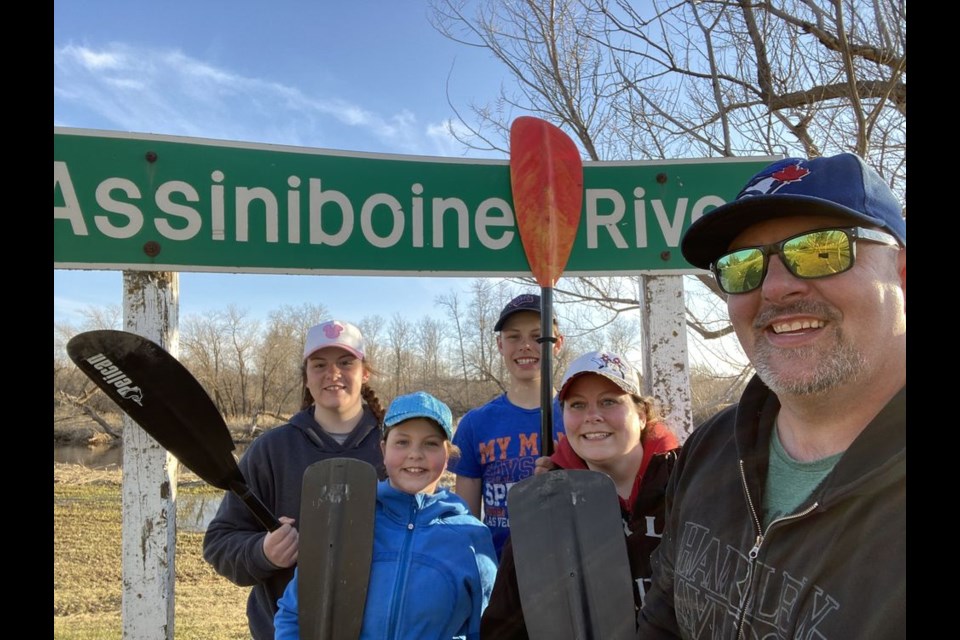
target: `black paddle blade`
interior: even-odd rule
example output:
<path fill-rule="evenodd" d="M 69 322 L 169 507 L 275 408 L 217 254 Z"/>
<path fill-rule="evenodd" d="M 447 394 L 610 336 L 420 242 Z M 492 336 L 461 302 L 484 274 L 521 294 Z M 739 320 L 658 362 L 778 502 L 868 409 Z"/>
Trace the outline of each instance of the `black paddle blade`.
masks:
<path fill-rule="evenodd" d="M 607 640 L 632 639 L 635 635 L 635 612 L 632 581 L 618 499 L 613 481 L 601 472 L 583 470 L 557 470 L 532 476 L 513 486 L 508 494 L 511 534 L 524 619 L 531 640 Z"/>
<path fill-rule="evenodd" d="M 269 531 L 280 527 L 279 520 L 249 491 L 233 453 L 234 443 L 220 413 L 203 387 L 183 365 L 160 346 L 146 338 L 129 332 L 113 330 L 100 330 L 80 333 L 67 342 L 67 352 L 72 361 L 112 400 L 163 447 L 206 482 L 220 489 L 234 491 Z"/>
<path fill-rule="evenodd" d="M 298 609 L 300 637 L 305 640 L 354 640 L 360 636 L 371 567 L 377 484 L 377 475 L 373 466 L 365 462 L 349 458 L 335 458 L 314 463 L 307 468 L 303 477 L 299 528 L 298 585 Z"/>
<path fill-rule="evenodd" d="M 233 455 L 234 444 L 222 417 L 205 390 L 182 364 L 157 344 L 139 335 L 123 331 L 101 330 L 78 334 L 68 342 L 67 352 L 76 365 L 112 400 L 162 446 L 208 483 L 228 491 L 231 481 L 236 479 L 236 461 Z"/>

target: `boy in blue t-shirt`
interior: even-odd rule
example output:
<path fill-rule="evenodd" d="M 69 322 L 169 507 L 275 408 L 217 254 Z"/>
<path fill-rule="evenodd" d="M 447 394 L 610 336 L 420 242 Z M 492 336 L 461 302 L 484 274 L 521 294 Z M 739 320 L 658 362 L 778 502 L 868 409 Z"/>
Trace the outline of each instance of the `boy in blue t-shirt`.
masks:
<path fill-rule="evenodd" d="M 507 493 L 514 484 L 533 474 L 535 460 L 543 455 L 540 444 L 541 432 L 541 344 L 536 340 L 541 336 L 540 295 L 524 294 L 513 299 L 504 307 L 495 326 L 497 345 L 510 378 L 507 392 L 465 414 L 458 425 L 453 441 L 463 454 L 449 469 L 456 475 L 455 492 L 465 500 L 473 514 L 484 522 L 491 530 L 498 558 L 509 535 L 509 517 L 507 507 Z M 554 391 L 553 411 L 554 441 L 563 432 L 562 413 Z M 554 356 L 558 353 L 564 341 L 554 321 Z"/>

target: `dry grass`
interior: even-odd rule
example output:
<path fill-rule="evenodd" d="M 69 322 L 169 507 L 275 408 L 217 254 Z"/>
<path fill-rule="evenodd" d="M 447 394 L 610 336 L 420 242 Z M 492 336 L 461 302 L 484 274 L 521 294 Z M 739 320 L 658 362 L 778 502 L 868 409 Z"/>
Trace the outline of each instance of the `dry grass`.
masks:
<path fill-rule="evenodd" d="M 122 586 L 121 495 L 122 472 L 118 469 L 96 470 L 79 465 L 54 463 L 54 640 L 119 640 L 122 636 L 121 603 Z M 176 539 L 175 638 L 186 640 L 214 640 L 249 639 L 245 608 L 248 589 L 237 586 L 215 573 L 202 557 L 202 533 L 178 530 Z M 178 486 L 181 493 L 220 493 L 181 466 Z M 446 473 L 440 483 L 446 486 L 453 485 L 453 475 Z"/>
<path fill-rule="evenodd" d="M 95 471 L 81 466 L 54 464 L 54 638 L 65 640 L 121 639 L 122 635 L 121 606 L 122 585 L 121 508 L 121 475 L 119 470 Z M 195 640 L 249 639 L 244 604 L 249 589 L 238 587 L 216 574 L 202 558 L 202 533 L 178 531 L 176 540 L 175 639 Z M 181 490 L 217 492 L 185 472 L 181 472 Z"/>
<path fill-rule="evenodd" d="M 121 472 L 118 468 L 94 469 L 74 464 L 54 463 L 54 640 L 118 640 L 122 638 L 121 599 L 122 595 Z M 237 586 L 215 573 L 202 557 L 202 532 L 178 530 L 176 538 L 175 635 L 176 640 L 249 640 L 245 609 L 249 588 Z M 54 415 L 54 443 L 93 444 L 110 440 L 91 419 L 65 411 Z M 178 489 L 179 493 L 220 494 L 220 490 L 207 485 L 185 467 L 180 466 Z M 250 440 L 249 420 L 227 424 L 236 443 Z M 453 476 L 446 473 L 440 483 L 452 487 Z M 121 419 L 112 415 L 108 422 L 120 430 Z M 260 428 L 275 426 L 274 421 L 261 419 Z"/>

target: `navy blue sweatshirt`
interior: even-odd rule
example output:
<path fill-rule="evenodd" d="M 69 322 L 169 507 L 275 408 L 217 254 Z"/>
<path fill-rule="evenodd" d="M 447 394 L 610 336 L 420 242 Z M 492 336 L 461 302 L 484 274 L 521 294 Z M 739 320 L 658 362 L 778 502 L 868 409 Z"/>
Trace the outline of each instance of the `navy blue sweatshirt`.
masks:
<path fill-rule="evenodd" d="M 380 443 L 382 432 L 374 414 L 366 406 L 361 420 L 342 445 L 325 433 L 314 418 L 312 406 L 293 416 L 289 423 L 268 431 L 254 440 L 240 461 L 239 466 L 251 490 L 275 515 L 299 519 L 302 478 L 307 466 L 327 458 L 350 457 L 370 463 L 377 469 L 380 480 L 385 477 Z M 203 555 L 218 573 L 239 586 L 252 586 L 247 606 L 249 627 L 254 640 L 272 640 L 274 636 L 273 618 L 277 610 L 277 602 L 294 573 L 294 567 L 280 569 L 272 564 L 263 553 L 262 544 L 266 532 L 241 499 L 228 491 L 204 536 Z"/>

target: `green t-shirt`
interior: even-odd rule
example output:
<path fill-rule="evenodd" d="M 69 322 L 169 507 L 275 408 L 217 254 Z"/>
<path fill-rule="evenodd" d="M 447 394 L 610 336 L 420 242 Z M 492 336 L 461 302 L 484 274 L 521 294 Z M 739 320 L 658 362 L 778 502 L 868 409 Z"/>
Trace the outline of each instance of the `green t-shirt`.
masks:
<path fill-rule="evenodd" d="M 763 525 L 765 529 L 774 519 L 793 513 L 809 496 L 812 492 L 833 469 L 843 452 L 810 462 L 799 462 L 790 457 L 784 449 L 779 437 L 776 422 L 770 440 L 769 465 L 763 501 Z"/>

